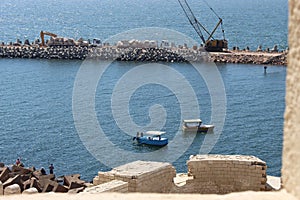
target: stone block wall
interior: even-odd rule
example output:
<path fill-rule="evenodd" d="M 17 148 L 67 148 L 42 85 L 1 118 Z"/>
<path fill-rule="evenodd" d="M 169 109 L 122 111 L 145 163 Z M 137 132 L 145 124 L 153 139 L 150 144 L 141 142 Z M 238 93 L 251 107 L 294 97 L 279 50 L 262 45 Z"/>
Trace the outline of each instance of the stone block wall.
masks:
<path fill-rule="evenodd" d="M 289 18 L 289 39 L 288 37 L 289 44 L 288 63 L 286 83 L 286 102 L 284 127 L 283 150 L 283 158 L 282 173 L 283 187 L 289 192 L 299 199 L 300 199 L 300 154 L 300 147 L 299 143 L 300 139 L 300 75 L 300 28 L 300 0 L 289 0 L 289 9 L 290 13 Z"/>
<path fill-rule="evenodd" d="M 142 161 L 134 161 L 136 162 L 129 163 L 115 168 L 108 172 L 99 172 L 97 176 L 93 180 L 93 184 L 96 185 L 102 184 L 114 180 L 119 180 L 123 181 L 128 182 L 128 192 L 148 192 L 163 193 L 167 193 L 171 191 L 174 186 L 173 179 L 176 175 L 176 170 L 171 164 L 167 163 L 158 162 Z"/>
<path fill-rule="evenodd" d="M 84 192 L 93 193 L 111 192 L 119 192 L 124 193 L 128 192 L 128 183 L 123 181 L 118 180 L 114 180 L 112 181 L 98 185 L 91 187 L 85 189 Z"/>
<path fill-rule="evenodd" d="M 191 156 L 189 161 L 187 162 L 188 168 L 188 175 L 193 177 L 193 179 L 187 181 L 186 185 L 183 187 L 181 192 L 190 193 L 206 193 L 223 194 L 232 192 L 236 192 L 249 190 L 258 191 L 264 191 L 267 179 L 266 176 L 266 171 L 267 167 L 265 162 L 253 156 L 227 155 L 197 155 L 195 156 Z"/>

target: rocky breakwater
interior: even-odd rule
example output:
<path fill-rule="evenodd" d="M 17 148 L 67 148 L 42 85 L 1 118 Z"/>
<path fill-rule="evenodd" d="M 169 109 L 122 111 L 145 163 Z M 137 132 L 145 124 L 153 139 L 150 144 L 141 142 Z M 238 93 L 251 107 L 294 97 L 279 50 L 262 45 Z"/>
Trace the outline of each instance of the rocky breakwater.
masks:
<path fill-rule="evenodd" d="M 263 52 L 255 51 L 257 52 L 243 51 L 232 51 L 228 52 L 210 52 L 210 59 L 212 62 L 221 63 L 233 63 L 248 64 L 269 65 L 287 65 L 287 52 Z"/>
<path fill-rule="evenodd" d="M 54 38 L 47 43 L 48 46 L 42 46 L 37 42 L 30 44 L 29 41 L 23 44 L 19 41 L 16 43 L 5 44 L 1 42 L 0 47 L 0 58 L 28 58 L 51 59 L 78 59 L 82 60 L 87 58 L 103 60 L 133 61 L 142 62 L 205 62 L 207 61 L 219 63 L 235 63 L 252 64 L 275 65 L 287 65 L 287 52 L 279 52 L 277 47 L 270 50 L 268 49 L 262 52 L 261 48 L 255 51 L 250 51 L 248 48 L 241 51 L 237 48 L 235 48 L 231 51 L 223 52 L 206 52 L 203 47 L 194 45 L 191 49 L 186 44 L 177 46 L 173 43 L 170 43 L 166 41 L 162 41 L 160 45 L 155 41 L 142 41 L 136 40 L 126 41 L 120 41 L 116 44 L 112 45 L 108 43 L 98 44 L 91 44 L 87 42 L 80 41 L 74 42 L 69 42 L 69 40 L 60 41 L 58 37 L 57 42 Z"/>
<path fill-rule="evenodd" d="M 44 169 L 36 169 L 33 167 L 28 168 L 20 166 L 14 165 L 10 166 L 6 166 L 2 163 L 0 163 L 0 195 L 18 194 L 25 193 L 29 194 L 33 193 L 50 192 L 77 193 L 83 191 L 90 184 L 80 179 L 80 175 L 76 174 L 67 176 L 64 176 L 56 178 L 54 174 L 46 174 Z"/>
<path fill-rule="evenodd" d="M 0 57 L 5 58 L 30 58 L 51 59 L 82 59 L 86 58 L 86 57 L 89 52 L 89 48 L 87 47 L 65 46 L 49 47 L 29 46 L 0 46 Z"/>

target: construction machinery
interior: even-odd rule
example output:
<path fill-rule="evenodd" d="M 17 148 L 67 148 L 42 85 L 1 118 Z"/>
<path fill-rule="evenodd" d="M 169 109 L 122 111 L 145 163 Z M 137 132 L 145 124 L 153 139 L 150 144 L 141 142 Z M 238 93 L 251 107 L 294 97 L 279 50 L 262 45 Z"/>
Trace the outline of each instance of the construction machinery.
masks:
<path fill-rule="evenodd" d="M 41 41 L 41 46 L 43 47 L 47 46 L 45 44 L 44 35 L 52 36 L 53 37 L 57 37 L 57 35 L 53 33 L 41 31 L 40 33 Z"/>
<path fill-rule="evenodd" d="M 225 34 L 222 23 L 222 20 L 217 14 L 211 7 L 209 7 L 212 12 L 217 16 L 219 20 L 217 24 L 214 29 L 210 32 L 199 22 L 195 16 L 186 0 L 178 0 L 182 8 L 190 23 L 193 27 L 199 36 L 204 45 L 205 49 L 206 50 L 211 52 L 216 51 L 223 51 L 228 48 L 228 42 L 225 38 Z M 220 25 L 222 30 L 223 35 L 223 39 L 215 39 L 213 36 Z M 203 31 L 209 36 L 206 40 L 203 35 L 202 31 Z M 209 6 L 205 0 L 204 0 L 208 6 Z"/>

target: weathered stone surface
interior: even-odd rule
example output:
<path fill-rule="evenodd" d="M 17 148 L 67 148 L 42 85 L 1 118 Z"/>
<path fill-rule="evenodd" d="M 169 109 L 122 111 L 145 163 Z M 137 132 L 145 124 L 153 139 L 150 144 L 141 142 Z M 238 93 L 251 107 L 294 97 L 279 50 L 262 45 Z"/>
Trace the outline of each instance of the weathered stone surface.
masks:
<path fill-rule="evenodd" d="M 94 178 L 94 185 L 98 185 L 100 184 L 109 182 L 113 180 L 120 180 L 128 182 L 129 184 L 128 188 L 129 192 L 157 192 L 161 193 L 166 192 L 170 192 L 174 186 L 173 179 L 176 175 L 176 171 L 174 167 L 170 163 L 141 161 L 134 161 L 136 162 L 129 163 L 115 168 L 108 172 L 98 172 L 98 176 Z"/>
<path fill-rule="evenodd" d="M 86 183 L 82 180 L 80 180 L 80 174 L 74 174 L 72 175 L 64 176 L 64 185 L 69 186 L 70 186 L 72 182 L 75 183 L 82 184 Z"/>
<path fill-rule="evenodd" d="M 3 183 L 9 179 L 9 175 L 10 171 L 8 168 L 9 167 L 4 167 L 0 175 L 0 181 Z"/>
<path fill-rule="evenodd" d="M 29 189 L 30 188 L 31 180 L 32 179 L 29 179 L 23 182 L 23 190 Z"/>
<path fill-rule="evenodd" d="M 33 187 L 37 189 L 39 191 L 37 192 L 42 192 L 42 187 L 40 183 L 38 182 L 36 178 L 32 177 L 31 180 L 30 187 Z"/>
<path fill-rule="evenodd" d="M 77 188 L 86 187 L 84 186 L 86 185 L 75 182 L 71 182 L 71 183 L 68 187 L 70 188 L 68 189 L 73 189 Z"/>
<path fill-rule="evenodd" d="M 0 181 L 0 195 L 1 197 L 4 193 L 3 183 Z"/>
<path fill-rule="evenodd" d="M 12 172 L 17 172 L 21 171 L 23 167 L 15 165 L 13 165 L 11 171 Z"/>
<path fill-rule="evenodd" d="M 23 183 L 21 181 L 21 176 L 19 175 L 14 176 L 16 177 L 11 178 L 10 177 L 7 181 L 3 183 L 3 187 L 5 188 L 9 186 L 14 184 L 18 184 L 22 189 L 23 187 Z"/>
<path fill-rule="evenodd" d="M 30 179 L 31 175 L 27 174 L 25 175 L 21 175 L 21 181 L 24 182 Z"/>
<path fill-rule="evenodd" d="M 68 192 L 68 188 L 65 186 L 58 184 L 57 183 L 56 187 L 54 187 L 52 191 L 61 193 L 65 193 Z"/>
<path fill-rule="evenodd" d="M 86 187 L 79 187 L 81 188 L 77 188 L 69 190 L 68 193 L 75 194 L 81 192 L 83 192 L 85 188 Z"/>
<path fill-rule="evenodd" d="M 253 156 L 235 155 L 196 155 L 191 157 L 187 163 L 188 167 L 188 174 L 194 178 L 186 181 L 186 185 L 181 188 L 176 188 L 177 192 L 192 193 L 200 193 L 204 194 L 209 193 L 220 194 L 224 194 L 232 192 L 237 192 L 249 190 L 257 191 L 261 191 L 266 189 L 266 163 L 258 158 Z"/>
<path fill-rule="evenodd" d="M 48 181 L 53 181 L 55 179 L 55 175 L 54 174 L 51 174 L 47 175 L 40 175 L 38 179 L 41 186 L 41 187 L 45 187 L 45 185 L 46 185 L 50 182 Z"/>
<path fill-rule="evenodd" d="M 23 191 L 22 194 L 34 194 L 38 193 L 38 190 L 36 188 L 32 187 L 33 188 L 29 188 Z"/>
<path fill-rule="evenodd" d="M 281 179 L 280 177 L 268 176 L 267 177 L 267 182 L 266 184 L 267 190 L 273 190 L 277 191 L 281 189 L 282 185 L 281 187 Z"/>
<path fill-rule="evenodd" d="M 53 191 L 54 188 L 57 187 L 58 183 L 50 180 L 48 179 L 45 183 L 45 184 L 42 191 L 44 193 L 45 192 L 49 192 Z"/>
<path fill-rule="evenodd" d="M 40 192 L 42 192 L 42 187 L 35 177 L 31 177 L 33 178 L 27 180 L 24 182 L 23 183 L 23 190 L 25 190 L 33 187 L 35 188 Z"/>
<path fill-rule="evenodd" d="M 21 194 L 21 189 L 19 185 L 18 184 L 15 184 L 7 186 L 4 190 L 4 195 L 19 194 Z"/>
<path fill-rule="evenodd" d="M 128 192 L 128 182 L 126 182 L 119 180 L 115 180 L 95 186 L 90 187 L 85 189 L 84 192 L 93 193 L 113 192 Z"/>

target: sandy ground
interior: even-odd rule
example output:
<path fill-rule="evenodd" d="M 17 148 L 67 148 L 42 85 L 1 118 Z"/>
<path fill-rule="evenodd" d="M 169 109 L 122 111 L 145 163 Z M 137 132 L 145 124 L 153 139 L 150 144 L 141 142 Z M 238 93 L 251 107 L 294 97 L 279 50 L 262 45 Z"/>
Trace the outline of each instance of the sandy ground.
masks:
<path fill-rule="evenodd" d="M 101 199 L 110 200 L 120 200 L 118 199 L 127 200 L 155 200 L 159 199 L 166 200 L 189 200 L 193 199 L 210 200 L 254 200 L 252 199 L 259 200 L 261 199 L 266 200 L 297 200 L 295 197 L 289 194 L 285 190 L 278 192 L 251 192 L 233 193 L 226 195 L 209 195 L 189 194 L 183 195 L 185 194 L 152 194 L 130 193 L 125 194 L 117 193 L 111 193 L 89 194 L 85 193 L 75 194 L 60 194 L 50 193 L 27 195 L 18 195 L 4 196 L 0 197 L 0 200 L 14 200 L 18 199 L 27 200 L 60 200 L 64 199 L 71 200 L 97 200 Z"/>

